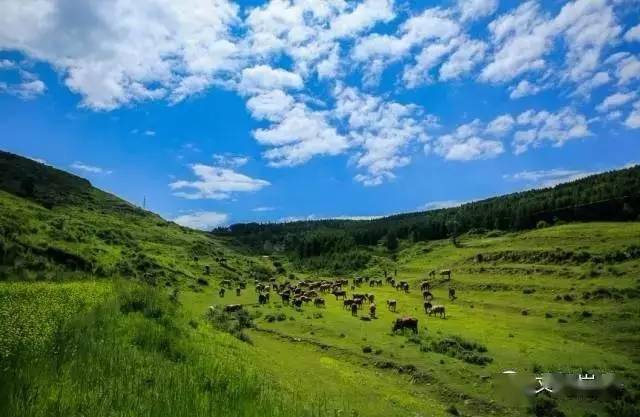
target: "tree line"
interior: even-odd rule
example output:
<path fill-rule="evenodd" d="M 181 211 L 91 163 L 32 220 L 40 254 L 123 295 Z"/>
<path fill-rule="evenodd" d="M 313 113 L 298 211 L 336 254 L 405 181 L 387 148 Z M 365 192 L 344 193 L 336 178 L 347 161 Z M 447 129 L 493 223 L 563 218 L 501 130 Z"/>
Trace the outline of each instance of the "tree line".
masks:
<path fill-rule="evenodd" d="M 299 260 L 321 256 L 336 255 L 343 257 L 354 251 L 381 244 L 391 251 L 398 247 L 398 239 L 416 242 L 454 237 L 459 234 L 475 230 L 496 230 L 513 231 L 531 229 L 538 225 L 580 221 L 617 221 L 640 220 L 640 165 L 629 168 L 599 174 L 549 188 L 530 190 L 464 204 L 458 207 L 397 215 L 366 221 L 342 220 L 323 220 L 282 223 L 243 223 L 213 230 L 214 234 L 231 236 L 241 243 L 259 252 L 284 252 Z"/>

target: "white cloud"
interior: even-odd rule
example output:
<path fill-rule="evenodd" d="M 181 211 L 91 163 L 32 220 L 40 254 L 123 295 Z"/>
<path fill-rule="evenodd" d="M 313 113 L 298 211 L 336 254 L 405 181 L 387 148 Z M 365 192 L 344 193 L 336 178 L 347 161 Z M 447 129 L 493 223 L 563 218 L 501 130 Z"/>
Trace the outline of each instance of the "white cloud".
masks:
<path fill-rule="evenodd" d="M 637 25 L 631 28 L 625 33 L 624 38 L 627 42 L 639 42 L 640 40 L 640 24 Z"/>
<path fill-rule="evenodd" d="M 598 67 L 602 50 L 616 40 L 621 31 L 611 7 L 605 0 L 577 0 L 565 4 L 556 16 L 552 17 L 540 10 L 539 3 L 535 1 L 528 1 L 520 5 L 515 11 L 500 16 L 489 25 L 495 49 L 491 62 L 483 69 L 480 78 L 491 83 L 508 81 L 524 73 L 541 70 L 547 66 L 546 57 L 552 50 L 557 37 L 563 36 L 566 51 L 563 78 L 576 82 L 581 81 L 593 75 Z"/>
<path fill-rule="evenodd" d="M 299 89 L 303 87 L 303 81 L 300 75 L 295 73 L 278 68 L 275 69 L 267 65 L 260 65 L 251 68 L 247 68 L 242 71 L 242 75 L 240 83 L 238 87 L 241 92 L 246 93 L 258 93 L 271 90 L 288 89 Z"/>
<path fill-rule="evenodd" d="M 156 135 L 156 132 L 153 130 L 146 130 L 142 133 L 146 136 L 150 136 L 152 137 Z"/>
<path fill-rule="evenodd" d="M 268 160 L 270 165 L 275 167 L 294 166 L 306 162 L 315 156 L 324 155 L 337 155 L 345 151 L 349 146 L 348 140 L 333 127 L 328 119 L 329 115 L 326 111 L 313 110 L 304 103 L 296 102 L 290 102 L 290 107 L 281 107 L 277 113 L 271 107 L 268 112 L 264 108 L 253 114 L 261 114 L 266 116 L 273 124 L 266 128 L 256 129 L 253 133 L 254 137 L 261 144 L 271 148 L 262 154 Z"/>
<path fill-rule="evenodd" d="M 210 211 L 202 211 L 178 216 L 173 219 L 174 222 L 180 225 L 194 229 L 209 231 L 219 226 L 223 226 L 228 223 L 229 217 L 226 213 L 222 213 Z"/>
<path fill-rule="evenodd" d="M 515 132 L 513 144 L 515 153 L 520 154 L 526 151 L 532 147 L 539 147 L 547 140 L 557 147 L 561 146 L 568 140 L 586 137 L 592 135 L 589 129 L 587 120 L 585 116 L 574 111 L 573 109 L 567 107 L 554 114 L 547 111 L 539 111 L 529 110 L 520 114 L 516 119 L 519 126 L 526 129 Z"/>
<path fill-rule="evenodd" d="M 486 133 L 497 136 L 503 136 L 511 131 L 515 123 L 514 118 L 510 115 L 506 114 L 497 117 L 488 124 L 486 129 Z"/>
<path fill-rule="evenodd" d="M 70 165 L 71 168 L 88 173 L 95 174 L 108 175 L 112 173 L 112 171 L 96 166 L 89 165 L 79 161 L 76 161 Z"/>
<path fill-rule="evenodd" d="M 395 177 L 393 170 L 406 165 L 411 161 L 407 151 L 412 143 L 424 143 L 428 140 L 427 129 L 435 124 L 433 116 L 426 115 L 420 107 L 412 105 L 405 105 L 395 102 L 387 102 L 378 97 L 362 93 L 354 88 L 339 86 L 335 88 L 336 105 L 335 116 L 346 121 L 346 126 L 352 145 L 358 147 L 358 151 L 353 158 L 357 167 L 365 169 L 365 173 L 356 175 L 355 179 L 367 186 L 375 186 Z"/>
<path fill-rule="evenodd" d="M 521 80 L 516 86 L 511 89 L 510 98 L 515 99 L 527 96 L 535 95 L 543 89 L 543 88 L 537 85 L 531 83 L 527 80 Z"/>
<path fill-rule="evenodd" d="M 608 83 L 611 81 L 611 77 L 609 75 L 606 71 L 600 71 L 595 74 L 590 78 L 582 82 L 571 95 L 577 95 L 588 96 L 591 92 L 591 91 Z"/>
<path fill-rule="evenodd" d="M 486 48 L 486 44 L 482 41 L 467 39 L 465 39 L 458 48 L 441 67 L 439 71 L 440 76 L 440 80 L 445 81 L 455 79 L 471 70 L 484 59 Z"/>
<path fill-rule="evenodd" d="M 0 70 L 5 70 L 17 68 L 15 62 L 12 61 L 7 59 L 0 59 Z"/>
<path fill-rule="evenodd" d="M 594 171 L 571 170 L 561 169 L 553 169 L 549 170 L 523 171 L 513 174 L 504 175 L 504 178 L 511 181 L 524 182 L 531 186 L 540 187 L 552 187 L 558 184 L 577 180 L 598 173 Z"/>
<path fill-rule="evenodd" d="M 451 200 L 442 200 L 438 201 L 433 201 L 426 203 L 418 208 L 418 210 L 425 210 L 425 211 L 442 209 L 449 208 L 457 207 L 467 203 L 469 202 L 467 201 Z"/>
<path fill-rule="evenodd" d="M 228 168 L 217 167 L 200 164 L 195 164 L 190 167 L 197 178 L 199 179 L 194 181 L 180 180 L 170 183 L 169 187 L 174 191 L 174 195 L 188 199 L 211 199 L 220 200 L 230 198 L 233 193 L 238 192 L 251 192 L 260 190 L 265 187 L 271 185 L 268 181 L 252 178 Z"/>
<path fill-rule="evenodd" d="M 457 5 L 460 12 L 460 17 L 462 21 L 470 20 L 474 20 L 491 15 L 498 9 L 498 0 L 458 0 Z"/>
<path fill-rule="evenodd" d="M 634 55 L 630 55 L 620 59 L 617 63 L 617 67 L 616 74 L 618 78 L 618 83 L 622 85 L 626 84 L 635 79 L 640 79 L 640 61 Z"/>
<path fill-rule="evenodd" d="M 625 126 L 632 129 L 636 129 L 640 128 L 640 101 L 638 101 L 634 103 L 633 109 L 628 116 L 625 121 Z"/>
<path fill-rule="evenodd" d="M 260 207 L 257 207 L 252 209 L 253 212 L 265 212 L 274 211 L 275 209 L 274 207 L 264 206 Z"/>
<path fill-rule="evenodd" d="M 596 109 L 600 112 L 607 112 L 613 109 L 624 105 L 632 100 L 636 97 L 636 92 L 622 93 L 618 92 L 608 96 L 602 102 Z"/>
<path fill-rule="evenodd" d="M 0 93 L 4 93 L 12 95 L 24 100 L 32 100 L 43 94 L 47 90 L 45 85 L 40 79 L 35 79 L 31 80 L 24 80 L 15 84 L 8 84 L 0 81 Z"/>
<path fill-rule="evenodd" d="M 451 135 L 443 135 L 438 138 L 437 143 L 434 148 L 435 152 L 448 160 L 465 161 L 485 159 L 489 159 L 497 156 L 504 152 L 504 147 L 500 141 L 484 139 L 476 136 L 465 138 L 456 138 Z"/>
<path fill-rule="evenodd" d="M 133 102 L 164 97 L 174 91 L 185 94 L 183 80 L 190 76 L 213 77 L 237 68 L 236 49 L 230 28 L 237 23 L 237 6 L 228 0 L 141 0 L 133 2 L 120 0 L 106 2 L 86 1 L 77 3 L 55 0 L 4 1 L 0 21 L 0 48 L 21 50 L 30 56 L 51 63 L 64 74 L 66 86 L 83 96 L 83 104 L 94 109 L 108 110 Z"/>

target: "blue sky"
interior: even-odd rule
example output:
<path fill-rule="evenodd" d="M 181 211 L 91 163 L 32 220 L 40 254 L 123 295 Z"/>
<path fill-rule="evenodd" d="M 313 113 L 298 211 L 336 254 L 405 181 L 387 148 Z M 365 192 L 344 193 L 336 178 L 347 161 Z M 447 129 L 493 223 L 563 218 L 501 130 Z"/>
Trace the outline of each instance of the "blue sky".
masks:
<path fill-rule="evenodd" d="M 545 186 L 640 162 L 640 2 L 636 0 L 517 1 L 285 0 L 257 1 L 203 0 L 86 1 L 54 0 L 27 1 L 7 0 L 0 15 L 0 148 L 88 177 L 93 184 L 139 205 L 146 197 L 147 208 L 190 227 L 207 228 L 237 222 L 336 217 L 366 217 L 441 207 L 534 187 Z"/>

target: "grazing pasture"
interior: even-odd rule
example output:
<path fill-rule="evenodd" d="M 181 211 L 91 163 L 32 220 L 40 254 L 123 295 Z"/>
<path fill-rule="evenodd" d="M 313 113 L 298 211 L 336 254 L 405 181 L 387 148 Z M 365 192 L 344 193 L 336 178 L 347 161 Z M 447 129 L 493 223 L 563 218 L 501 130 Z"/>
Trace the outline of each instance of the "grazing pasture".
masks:
<path fill-rule="evenodd" d="M 365 404 L 383 407 L 384 399 L 331 394 L 343 382 L 345 393 L 349 393 L 348 383 L 337 373 L 334 381 L 317 384 L 318 371 L 331 362 L 337 368 L 358 369 L 356 380 L 368 381 L 372 373 L 405 388 L 406 403 L 388 412 L 392 416 L 418 410 L 410 405 L 417 391 L 427 391 L 432 416 L 453 406 L 464 415 L 522 415 L 522 411 L 496 400 L 496 385 L 501 371 L 511 369 L 532 375 L 541 372 L 577 372 L 589 370 L 611 370 L 629 382 L 639 375 L 640 260 L 632 254 L 640 233 L 639 223 L 616 224 L 594 223 L 559 226 L 540 230 L 489 237 L 485 235 L 468 235 L 461 239 L 458 249 L 445 240 L 411 246 L 398 253 L 398 278 L 409 283 L 409 292 L 399 291 L 388 284 L 373 288 L 365 283 L 345 292 L 348 299 L 355 293 L 372 293 L 378 304 L 385 306 L 386 300 L 397 300 L 396 312 L 380 307 L 374 319 L 370 319 L 366 305 L 355 317 L 334 297 L 326 297 L 326 306 L 316 307 L 312 302 L 295 309 L 274 298 L 266 305 L 258 306 L 255 294 L 248 292 L 236 298 L 220 299 L 212 292 L 190 294 L 188 303 L 195 315 L 210 304 L 243 303 L 254 317 L 255 327 L 247 331 L 255 349 L 266 359 L 260 364 L 275 375 L 287 375 L 295 370 L 302 373 L 296 387 L 313 387 L 315 393 L 346 401 L 365 415 Z M 582 416 L 589 410 L 598 410 L 605 415 L 605 404 L 595 399 L 561 398 L 556 405 L 569 416 Z M 425 315 L 421 285 L 429 280 L 433 306 L 442 305 L 447 315 Z M 409 316 L 418 318 L 418 335 L 408 331 L 391 332 L 395 319 Z M 615 258 L 612 252 L 625 251 L 624 259 L 599 262 L 574 260 L 571 254 L 585 252 L 591 257 Z M 479 261 L 477 254 L 501 256 L 508 251 L 518 251 L 518 255 L 505 260 Z M 451 280 L 429 277 L 430 270 L 451 269 Z M 544 256 L 561 250 L 567 253 L 563 262 Z M 276 352 L 291 348 L 299 353 L 288 356 Z M 264 320 L 267 315 L 285 315 L 283 320 Z M 449 287 L 456 287 L 456 298 L 449 298 Z M 313 277 L 329 280 L 339 277 Z M 269 358 L 280 357 L 276 363 Z"/>

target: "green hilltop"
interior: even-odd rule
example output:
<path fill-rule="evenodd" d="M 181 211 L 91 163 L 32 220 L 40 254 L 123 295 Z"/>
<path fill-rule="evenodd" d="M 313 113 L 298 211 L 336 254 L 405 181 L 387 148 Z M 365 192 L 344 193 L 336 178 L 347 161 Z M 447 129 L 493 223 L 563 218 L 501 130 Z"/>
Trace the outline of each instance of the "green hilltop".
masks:
<path fill-rule="evenodd" d="M 85 179 L 4 151 L 0 155 L 0 416 L 466 416 L 639 416 L 640 334 L 640 231 L 638 198 L 640 171 L 638 167 L 598 175 L 549 189 L 529 191 L 443 210 L 394 216 L 365 222 L 329 221 L 263 225 L 239 225 L 209 233 L 187 229 L 95 188 Z M 529 401 L 518 395 L 499 395 L 502 370 L 515 369 L 524 377 L 547 371 L 588 372 L 601 370 L 615 373 L 619 381 L 602 396 L 557 395 Z M 324 293 L 325 307 L 285 305 L 274 291 L 267 304 L 259 305 L 255 282 L 267 285 L 348 278 L 347 293 L 372 293 L 378 306 L 375 319 L 368 318 L 368 304 L 353 316 L 334 295 Z M 446 306 L 446 319 L 425 314 L 419 283 L 429 279 L 434 303 Z M 394 319 L 410 315 L 419 319 L 418 334 L 391 332 Z M 385 282 L 382 286 L 363 285 L 350 289 L 356 275 Z M 385 276 L 409 282 L 409 292 L 396 290 L 385 281 Z M 227 313 L 224 306 L 242 304 L 240 312 Z M 451 279 L 428 272 L 451 269 Z M 397 300 L 396 312 L 386 309 L 388 299 Z M 448 288 L 455 288 L 457 299 L 448 299 Z"/>

